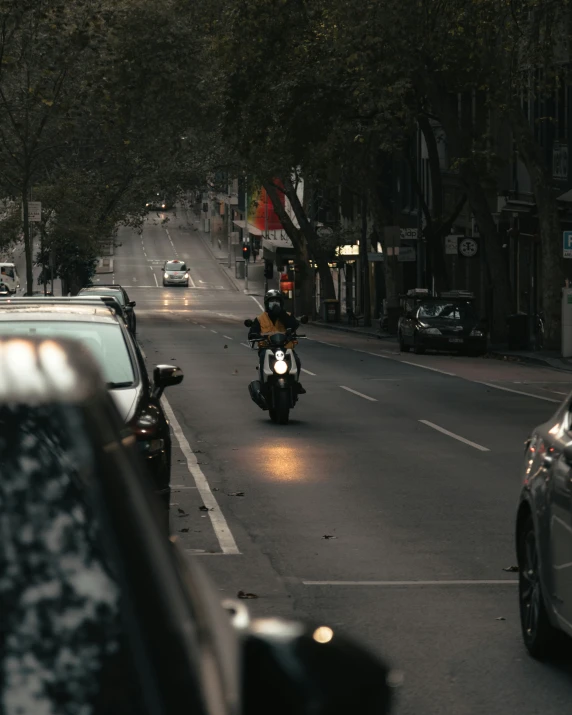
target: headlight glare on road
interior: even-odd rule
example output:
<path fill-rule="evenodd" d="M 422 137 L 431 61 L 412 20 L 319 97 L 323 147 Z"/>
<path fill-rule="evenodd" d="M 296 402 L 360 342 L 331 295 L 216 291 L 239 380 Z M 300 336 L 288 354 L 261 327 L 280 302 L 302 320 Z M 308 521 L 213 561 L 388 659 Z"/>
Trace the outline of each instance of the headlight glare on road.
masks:
<path fill-rule="evenodd" d="M 441 331 L 437 328 L 431 327 L 426 327 L 428 328 L 423 328 L 423 333 L 429 335 L 441 335 Z"/>
<path fill-rule="evenodd" d="M 471 337 L 483 337 L 483 332 L 480 330 L 476 328 L 472 330 L 472 331 L 470 334 Z"/>
<path fill-rule="evenodd" d="M 288 366 L 286 362 L 283 360 L 277 360 L 274 365 L 273 369 L 277 374 L 281 375 L 285 374 L 288 370 Z"/>

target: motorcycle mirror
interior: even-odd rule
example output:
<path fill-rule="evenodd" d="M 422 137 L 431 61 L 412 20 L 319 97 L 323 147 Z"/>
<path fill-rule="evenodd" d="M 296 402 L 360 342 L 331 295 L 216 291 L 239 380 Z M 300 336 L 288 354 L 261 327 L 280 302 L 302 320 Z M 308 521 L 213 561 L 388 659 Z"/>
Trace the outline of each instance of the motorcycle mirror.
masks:
<path fill-rule="evenodd" d="M 244 321 L 244 325 L 247 327 L 251 327 L 253 325 L 253 321 L 251 319 L 247 319 Z"/>
<path fill-rule="evenodd" d="M 308 322 L 308 316 L 305 315 L 300 317 L 300 323 L 303 324 L 307 324 Z"/>
<path fill-rule="evenodd" d="M 362 647 L 326 626 L 316 626 L 274 618 L 253 620 L 244 630 L 243 661 L 243 712 L 247 715 L 266 715 L 271 708 L 273 715 L 346 715 L 353 712 L 362 715 L 382 715 L 390 711 L 394 685 L 398 682 L 396 675 L 380 660 Z"/>

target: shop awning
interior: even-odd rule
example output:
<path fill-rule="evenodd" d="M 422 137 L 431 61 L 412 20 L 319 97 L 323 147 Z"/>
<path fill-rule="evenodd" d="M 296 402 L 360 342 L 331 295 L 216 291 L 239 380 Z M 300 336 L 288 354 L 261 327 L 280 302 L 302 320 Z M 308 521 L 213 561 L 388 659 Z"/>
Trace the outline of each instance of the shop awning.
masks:
<path fill-rule="evenodd" d="M 233 224 L 244 230 L 247 230 L 249 234 L 257 236 L 263 236 L 263 231 L 259 229 L 252 224 L 248 223 L 248 228 L 246 228 L 246 222 L 239 220 L 233 220 Z"/>

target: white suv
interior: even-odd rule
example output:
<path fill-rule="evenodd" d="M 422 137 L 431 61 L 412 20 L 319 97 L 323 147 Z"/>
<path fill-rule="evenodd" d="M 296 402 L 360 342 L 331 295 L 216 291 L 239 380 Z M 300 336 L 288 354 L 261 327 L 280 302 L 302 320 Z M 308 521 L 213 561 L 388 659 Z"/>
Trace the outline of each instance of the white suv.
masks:
<path fill-rule="evenodd" d="M 163 286 L 174 285 L 182 285 L 189 286 L 189 271 L 184 262 L 174 259 L 175 260 L 168 261 L 164 264 L 163 281 Z"/>

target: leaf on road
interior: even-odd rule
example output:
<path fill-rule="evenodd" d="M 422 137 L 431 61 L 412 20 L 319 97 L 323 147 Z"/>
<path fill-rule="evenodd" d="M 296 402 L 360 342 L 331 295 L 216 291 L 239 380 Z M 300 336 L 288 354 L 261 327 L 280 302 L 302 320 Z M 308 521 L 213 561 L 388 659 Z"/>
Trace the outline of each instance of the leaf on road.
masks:
<path fill-rule="evenodd" d="M 233 375 L 238 375 L 238 370 L 235 369 L 233 372 Z"/>
<path fill-rule="evenodd" d="M 180 514 L 184 514 L 186 512 L 183 509 L 179 508 L 178 507 L 178 511 Z"/>
<path fill-rule="evenodd" d="M 228 496 L 241 497 L 242 497 L 246 494 L 243 492 L 236 492 L 227 494 Z"/>
<path fill-rule="evenodd" d="M 179 530 L 181 533 L 185 533 L 189 532 L 189 528 L 184 528 Z"/>
<path fill-rule="evenodd" d="M 499 621 L 504 621 L 507 619 L 504 617 L 497 617 L 496 620 Z"/>
<path fill-rule="evenodd" d="M 507 567 L 504 567 L 502 570 L 506 572 L 517 573 L 519 572 L 519 567 L 517 566 L 511 566 Z"/>
<path fill-rule="evenodd" d="M 228 345 L 226 343 L 223 347 L 224 349 L 228 349 Z"/>
<path fill-rule="evenodd" d="M 325 535 L 321 538 L 328 539 L 336 539 L 337 537 L 333 535 Z"/>
<path fill-rule="evenodd" d="M 213 508 L 210 508 L 210 509 L 204 505 L 201 505 L 199 508 L 200 511 L 208 512 L 209 511 L 213 511 Z"/>
<path fill-rule="evenodd" d="M 237 597 L 240 599 L 255 599 L 259 598 L 257 594 L 245 592 L 241 590 L 237 593 Z"/>

